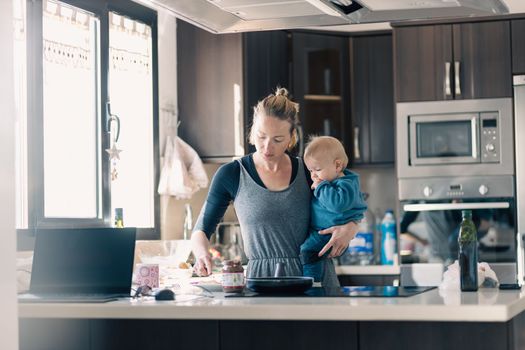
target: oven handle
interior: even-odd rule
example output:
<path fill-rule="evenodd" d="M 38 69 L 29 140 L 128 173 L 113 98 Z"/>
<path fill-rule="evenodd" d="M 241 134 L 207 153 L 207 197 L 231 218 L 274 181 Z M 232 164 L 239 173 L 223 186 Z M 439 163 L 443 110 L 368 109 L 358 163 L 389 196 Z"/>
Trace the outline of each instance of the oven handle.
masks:
<path fill-rule="evenodd" d="M 505 209 L 510 207 L 510 204 L 507 202 L 474 202 L 472 203 L 439 203 L 417 204 L 405 204 L 403 208 L 405 212 L 435 211 L 447 210 L 480 209 Z"/>

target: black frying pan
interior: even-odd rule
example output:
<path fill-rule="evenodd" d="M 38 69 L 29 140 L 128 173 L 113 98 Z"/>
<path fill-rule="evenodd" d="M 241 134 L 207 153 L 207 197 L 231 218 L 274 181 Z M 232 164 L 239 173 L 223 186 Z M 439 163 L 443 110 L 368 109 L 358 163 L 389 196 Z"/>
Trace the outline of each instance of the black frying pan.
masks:
<path fill-rule="evenodd" d="M 274 277 L 247 278 L 246 283 L 246 288 L 258 293 L 302 293 L 312 287 L 313 283 L 313 278 L 309 277 L 297 276 L 286 277 L 282 276 L 284 273 L 284 263 L 277 263 Z"/>

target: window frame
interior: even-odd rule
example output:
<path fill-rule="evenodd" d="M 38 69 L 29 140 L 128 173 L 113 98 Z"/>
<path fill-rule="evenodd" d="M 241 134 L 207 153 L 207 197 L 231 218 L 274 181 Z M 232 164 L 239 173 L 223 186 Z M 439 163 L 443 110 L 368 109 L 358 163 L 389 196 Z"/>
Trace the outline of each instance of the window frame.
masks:
<path fill-rule="evenodd" d="M 152 89 L 153 143 L 154 179 L 153 183 L 154 205 L 154 227 L 144 228 L 137 228 L 137 239 L 160 239 L 160 197 L 157 191 L 160 170 L 159 145 L 159 104 L 158 81 L 158 32 L 156 11 L 129 0 L 58 0 L 64 3 L 81 8 L 96 15 L 100 21 L 99 36 L 100 78 L 99 129 L 101 160 L 100 168 L 102 176 L 99 187 L 102 198 L 97 199 L 102 207 L 96 210 L 101 213 L 102 218 L 87 219 L 77 218 L 45 218 L 44 214 L 43 125 L 43 19 L 43 0 L 27 0 L 27 7 L 27 153 L 27 157 L 28 229 L 18 229 L 19 249 L 31 244 L 35 230 L 40 228 L 103 227 L 112 227 L 113 217 L 111 212 L 110 173 L 110 162 L 105 151 L 110 146 L 110 135 L 105 128 L 108 115 L 106 108 L 108 96 L 109 52 L 109 11 L 143 22 L 151 27 L 152 47 Z"/>

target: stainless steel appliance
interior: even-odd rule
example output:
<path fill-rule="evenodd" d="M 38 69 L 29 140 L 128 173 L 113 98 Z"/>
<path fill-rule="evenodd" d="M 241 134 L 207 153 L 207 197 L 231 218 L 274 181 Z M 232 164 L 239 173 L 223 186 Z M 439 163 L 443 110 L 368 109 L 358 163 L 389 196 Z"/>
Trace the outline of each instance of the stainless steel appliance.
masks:
<path fill-rule="evenodd" d="M 518 240 L 517 238 L 518 252 L 518 283 L 521 285 L 524 281 L 524 252 L 523 248 L 524 244 L 523 240 L 525 236 L 525 76 L 514 76 L 514 101 L 515 117 L 514 121 L 515 131 L 516 187 L 517 224 Z"/>
<path fill-rule="evenodd" d="M 413 262 L 440 262 L 447 264 L 457 259 L 457 239 L 462 209 L 472 209 L 478 232 L 480 261 L 488 262 L 496 272 L 501 283 L 514 283 L 518 273 L 517 258 L 522 246 L 517 240 L 514 164 L 514 134 L 512 106 L 512 98 L 494 99 L 403 103 L 397 104 L 397 164 L 399 205 L 401 253 L 402 263 Z M 410 251 L 410 262 L 403 258 L 406 245 L 405 236 L 416 238 L 418 242 L 425 242 L 424 249 Z"/>
<path fill-rule="evenodd" d="M 495 99 L 443 101 L 404 103 L 397 103 L 396 147 L 398 179 L 449 176 L 486 176 L 501 175 L 512 176 L 514 172 L 514 165 L 512 99 L 508 98 Z"/>
<path fill-rule="evenodd" d="M 492 263 L 505 263 L 509 274 L 514 280 L 517 272 L 515 264 L 517 251 L 514 188 L 513 177 L 495 177 L 486 182 L 480 177 L 450 178 L 431 178 L 414 180 L 414 186 L 404 190 L 406 198 L 400 202 L 400 216 L 402 220 L 400 224 L 400 232 L 411 234 L 422 241 L 428 242 L 428 249 L 413 262 L 429 261 L 451 262 L 457 258 L 457 239 L 461 217 L 461 209 L 471 209 L 478 232 L 480 261 Z M 432 194 L 432 199 L 422 198 L 418 187 L 431 187 L 436 190 Z M 491 190 L 483 196 L 479 191 L 480 186 L 485 186 Z M 403 251 L 401 253 L 403 261 Z"/>

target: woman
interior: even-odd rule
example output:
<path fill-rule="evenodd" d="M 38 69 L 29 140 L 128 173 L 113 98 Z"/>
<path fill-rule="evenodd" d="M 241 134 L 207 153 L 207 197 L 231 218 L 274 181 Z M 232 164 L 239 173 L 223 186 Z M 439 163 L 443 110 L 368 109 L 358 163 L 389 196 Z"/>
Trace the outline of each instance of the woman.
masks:
<path fill-rule="evenodd" d="M 287 152 L 295 146 L 297 141 L 296 129 L 298 125 L 298 104 L 289 100 L 287 89 L 281 88 L 258 103 L 255 108 L 249 140 L 256 148 L 256 152 L 240 159 L 221 166 L 213 178 L 207 200 L 201 211 L 192 235 L 192 248 L 196 258 L 195 271 L 198 275 L 206 276 L 212 273 L 212 261 L 209 252 L 209 238 L 232 200 L 242 231 L 245 252 L 249 260 L 247 271 L 247 277 L 263 277 L 272 276 L 277 262 L 285 262 L 285 274 L 289 276 L 302 276 L 302 267 L 299 257 L 299 250 L 308 233 L 310 209 L 310 178 L 301 158 L 293 157 Z M 347 249 L 349 242 L 357 232 L 357 224 L 352 221 L 345 225 L 332 227 L 319 232 L 323 234 L 332 234 L 332 238 L 319 253 L 320 257 L 331 248 L 329 258 L 339 256 Z M 328 258 L 324 268 L 323 287 L 333 287 L 339 285 L 332 260 Z"/>

